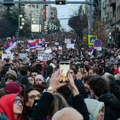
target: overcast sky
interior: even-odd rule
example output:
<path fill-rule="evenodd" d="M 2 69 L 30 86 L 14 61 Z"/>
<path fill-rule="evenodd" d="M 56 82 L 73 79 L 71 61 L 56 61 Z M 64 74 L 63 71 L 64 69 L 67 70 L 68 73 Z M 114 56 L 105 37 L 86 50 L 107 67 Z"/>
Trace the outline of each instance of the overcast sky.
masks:
<path fill-rule="evenodd" d="M 60 22 L 63 28 L 68 31 L 68 30 L 72 29 L 68 26 L 68 19 L 65 18 L 69 18 L 75 14 L 75 12 L 78 12 L 78 7 L 79 9 L 80 4 L 68 4 L 66 5 L 52 5 L 55 6 L 57 8 L 58 14 L 58 18 L 60 18 Z M 68 0 L 71 1 L 86 1 L 84 0 Z"/>

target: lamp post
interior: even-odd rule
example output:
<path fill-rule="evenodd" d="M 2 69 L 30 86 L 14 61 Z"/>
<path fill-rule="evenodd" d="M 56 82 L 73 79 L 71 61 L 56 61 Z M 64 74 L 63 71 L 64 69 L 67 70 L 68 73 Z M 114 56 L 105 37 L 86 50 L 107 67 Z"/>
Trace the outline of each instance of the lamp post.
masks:
<path fill-rule="evenodd" d="M 90 16 L 89 15 L 90 19 L 90 34 L 92 34 L 92 28 L 93 20 L 92 16 L 93 12 L 92 14 L 93 5 L 91 3 L 90 8 L 90 14 L 89 12 Z M 92 3 L 92 0 L 89 1 Z"/>
<path fill-rule="evenodd" d="M 18 37 L 17 35 L 19 41 L 20 33 L 20 28 L 19 30 L 20 26 L 20 13 L 21 9 L 20 4 L 20 0 L 19 0 L 18 11 L 19 15 L 18 16 Z"/>
<path fill-rule="evenodd" d="M 20 17 L 22 17 L 20 14 L 18 17 L 18 41 L 20 37 Z"/>
<path fill-rule="evenodd" d="M 20 14 L 18 18 L 18 41 L 20 37 L 20 30 L 22 30 L 24 25 L 25 25 L 25 20 L 22 14 Z"/>

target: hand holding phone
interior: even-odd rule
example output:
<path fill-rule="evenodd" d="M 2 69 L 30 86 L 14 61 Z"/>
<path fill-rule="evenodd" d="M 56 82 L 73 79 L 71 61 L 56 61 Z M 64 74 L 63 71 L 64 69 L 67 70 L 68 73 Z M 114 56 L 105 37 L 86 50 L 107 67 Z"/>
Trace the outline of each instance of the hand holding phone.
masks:
<path fill-rule="evenodd" d="M 60 81 L 61 83 L 65 82 L 69 82 L 68 75 L 70 67 L 70 62 L 64 61 L 65 62 L 60 62 Z"/>

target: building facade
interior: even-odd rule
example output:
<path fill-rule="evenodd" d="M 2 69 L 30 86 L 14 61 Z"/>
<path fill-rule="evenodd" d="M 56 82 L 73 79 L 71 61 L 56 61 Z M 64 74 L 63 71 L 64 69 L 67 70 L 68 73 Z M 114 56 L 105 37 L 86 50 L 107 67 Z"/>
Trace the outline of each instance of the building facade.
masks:
<path fill-rule="evenodd" d="M 51 13 L 51 5 L 41 4 L 20 4 L 20 8 L 25 12 L 25 19 L 27 19 L 27 23 L 32 24 L 34 24 L 41 25 L 41 29 L 44 29 L 44 24 L 47 24 L 49 20 L 50 19 L 52 14 Z M 4 13 L 7 8 L 7 7 L 1 4 L 0 5 L 0 19 L 2 18 L 2 14 L 4 14 Z M 15 9 L 15 8 L 19 9 L 19 4 L 15 4 L 15 5 L 10 7 L 10 9 Z M 13 0 L 16 1 L 22 1 L 20 0 Z M 35 1 L 33 0 L 29 0 L 30 1 Z M 42 0 L 40 1 L 44 1 L 46 0 Z M 23 1 L 25 1 L 23 0 L 21 0 Z M 26 2 L 27 0 L 25 0 Z M 37 0 L 39 1 L 41 0 Z"/>
<path fill-rule="evenodd" d="M 108 34 L 110 34 L 111 41 L 116 44 L 120 47 L 120 0 L 101 0 L 101 19 L 104 23 L 107 31 L 108 31 Z"/>
<path fill-rule="evenodd" d="M 106 27 L 106 29 L 110 30 L 115 27 L 116 27 L 120 28 L 120 0 L 101 0 L 101 20 L 105 23 Z"/>

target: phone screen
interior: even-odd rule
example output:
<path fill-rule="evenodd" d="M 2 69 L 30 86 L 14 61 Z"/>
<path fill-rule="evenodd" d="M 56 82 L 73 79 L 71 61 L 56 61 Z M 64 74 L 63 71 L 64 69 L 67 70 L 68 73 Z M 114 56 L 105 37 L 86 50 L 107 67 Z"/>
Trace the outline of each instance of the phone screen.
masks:
<path fill-rule="evenodd" d="M 60 82 L 68 82 L 68 74 L 70 67 L 70 62 L 60 62 Z"/>

